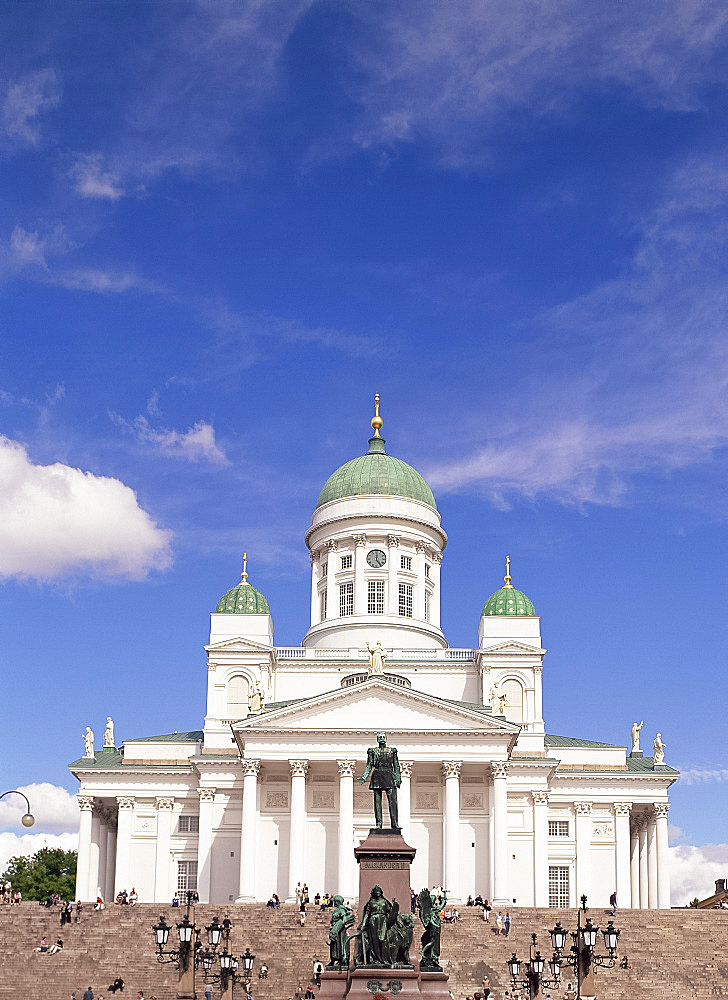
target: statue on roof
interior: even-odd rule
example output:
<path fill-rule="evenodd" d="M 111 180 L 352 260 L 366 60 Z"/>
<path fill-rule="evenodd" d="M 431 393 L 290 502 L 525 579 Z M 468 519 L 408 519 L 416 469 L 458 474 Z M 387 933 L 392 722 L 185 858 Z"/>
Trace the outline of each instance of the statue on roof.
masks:
<path fill-rule="evenodd" d="M 106 721 L 106 725 L 104 733 L 104 749 L 108 748 L 115 749 L 114 736 L 114 725 L 111 717 L 107 717 Z"/>
<path fill-rule="evenodd" d="M 367 648 L 369 655 L 369 663 L 368 672 L 369 676 L 376 675 L 381 677 L 384 673 L 384 661 L 386 660 L 387 654 L 382 645 L 381 641 L 377 641 L 373 649 L 367 641 Z"/>
<path fill-rule="evenodd" d="M 505 692 L 497 680 L 491 687 L 489 697 L 491 708 L 494 714 L 502 716 L 505 712 L 507 697 Z"/>
<path fill-rule="evenodd" d="M 661 738 L 661 733 L 658 732 L 653 744 L 653 754 L 654 764 L 664 764 L 664 749 L 666 745 Z"/>
<path fill-rule="evenodd" d="M 255 686 L 249 700 L 249 712 L 252 714 L 259 714 L 262 712 L 265 696 L 259 681 L 255 681 Z"/>
<path fill-rule="evenodd" d="M 94 758 L 94 733 L 88 725 L 83 735 L 84 745 L 84 756 L 87 758 Z"/>
<path fill-rule="evenodd" d="M 374 794 L 375 825 L 379 830 L 383 825 L 382 812 L 382 793 L 385 792 L 387 796 L 391 829 L 400 830 L 398 821 L 397 790 L 401 784 L 401 777 L 397 749 L 386 745 L 386 733 L 380 733 L 377 737 L 377 747 L 370 747 L 367 752 L 367 763 L 364 771 L 357 781 L 362 785 L 371 773 L 370 788 Z"/>
<path fill-rule="evenodd" d="M 632 747 L 631 752 L 634 754 L 640 752 L 640 738 L 639 734 L 644 724 L 644 720 L 642 720 L 639 725 L 635 722 L 631 728 L 631 741 Z"/>

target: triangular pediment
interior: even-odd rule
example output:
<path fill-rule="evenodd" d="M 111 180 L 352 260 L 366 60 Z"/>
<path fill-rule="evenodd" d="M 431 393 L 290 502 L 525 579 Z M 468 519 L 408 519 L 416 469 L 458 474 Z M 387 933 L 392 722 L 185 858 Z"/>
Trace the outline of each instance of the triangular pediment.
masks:
<path fill-rule="evenodd" d="M 472 732 L 513 740 L 521 729 L 518 725 L 459 703 L 451 703 L 421 692 L 399 687 L 371 676 L 367 681 L 349 688 L 333 691 L 249 717 L 233 725 L 233 729 L 241 733 L 265 730 L 290 730 L 294 732 L 359 732 L 363 730 L 423 733 L 433 732 L 446 733 Z"/>
<path fill-rule="evenodd" d="M 547 653 L 545 649 L 526 644 L 518 641 L 513 640 L 478 649 L 479 655 L 487 654 L 491 656 L 500 655 L 536 655 L 541 656 Z"/>
<path fill-rule="evenodd" d="M 208 654 L 212 654 L 224 652 L 235 653 L 240 653 L 251 652 L 271 654 L 274 647 L 270 645 L 245 637 L 237 637 L 206 645 L 205 649 Z"/>

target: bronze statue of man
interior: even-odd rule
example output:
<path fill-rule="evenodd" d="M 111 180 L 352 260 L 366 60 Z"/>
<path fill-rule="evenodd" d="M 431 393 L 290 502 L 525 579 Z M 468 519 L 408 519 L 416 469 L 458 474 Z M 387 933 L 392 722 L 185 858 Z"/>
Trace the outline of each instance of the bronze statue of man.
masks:
<path fill-rule="evenodd" d="M 386 734 L 380 733 L 377 737 L 377 747 L 368 748 L 366 768 L 358 780 L 360 784 L 364 783 L 367 777 L 371 774 L 370 787 L 374 794 L 374 801 L 375 823 L 377 828 L 382 829 L 382 792 L 386 792 L 388 804 L 391 829 L 399 830 L 397 800 L 397 790 L 401 784 L 401 777 L 397 749 L 386 745 Z"/>

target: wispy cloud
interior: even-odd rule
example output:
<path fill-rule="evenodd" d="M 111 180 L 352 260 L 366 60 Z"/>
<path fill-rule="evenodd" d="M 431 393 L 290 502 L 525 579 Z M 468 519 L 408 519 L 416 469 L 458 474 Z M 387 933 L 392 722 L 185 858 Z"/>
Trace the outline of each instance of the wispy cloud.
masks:
<path fill-rule="evenodd" d="M 54 785 L 48 782 L 39 782 L 20 787 L 18 791 L 23 792 L 30 802 L 31 812 L 35 819 L 35 830 L 55 832 L 72 831 L 78 827 L 79 813 L 76 797 L 61 786 Z M 22 817 L 28 808 L 20 795 L 12 795 L 0 801 L 0 829 L 16 828 L 20 826 Z"/>
<path fill-rule="evenodd" d="M 687 845 L 676 846 L 669 849 L 669 858 L 671 889 L 671 902 L 673 906 L 685 906 L 695 897 L 702 899 L 714 894 L 714 880 L 725 876 L 728 863 L 728 844 L 710 844 L 698 847 Z"/>
<path fill-rule="evenodd" d="M 34 146 L 39 145 L 41 138 L 41 115 L 54 108 L 60 103 L 62 91 L 54 69 L 48 68 L 25 75 L 9 83 L 2 104 L 0 119 L 5 135 L 20 144 Z"/>
<path fill-rule="evenodd" d="M 104 167 L 103 156 L 99 153 L 79 155 L 71 171 L 71 176 L 74 182 L 77 193 L 86 198 L 118 201 L 124 194 L 119 173 Z"/>
<path fill-rule="evenodd" d="M 114 423 L 132 434 L 140 443 L 149 445 L 162 454 L 175 458 L 180 458 L 193 462 L 205 461 L 215 465 L 228 465 L 229 461 L 224 451 L 216 441 L 214 428 L 210 423 L 203 421 L 198 422 L 184 432 L 166 428 L 156 428 L 151 425 L 146 416 L 140 415 L 130 422 L 118 414 L 111 412 L 110 416 Z"/>
<path fill-rule="evenodd" d="M 728 769 L 711 769 L 690 768 L 681 771 L 681 783 L 689 785 L 702 784 L 724 783 L 728 781 Z"/>

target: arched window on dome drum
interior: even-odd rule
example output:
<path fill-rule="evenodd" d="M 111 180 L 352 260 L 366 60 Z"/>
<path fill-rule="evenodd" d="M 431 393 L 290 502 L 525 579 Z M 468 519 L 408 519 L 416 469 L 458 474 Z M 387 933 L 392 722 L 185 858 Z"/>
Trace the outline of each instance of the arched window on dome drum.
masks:
<path fill-rule="evenodd" d="M 249 702 L 249 683 L 247 678 L 243 676 L 235 675 L 228 681 L 226 690 L 227 698 L 227 714 L 229 718 L 240 718 L 248 714 Z"/>
<path fill-rule="evenodd" d="M 517 680 L 512 679 L 504 681 L 501 687 L 506 695 L 505 717 L 509 721 L 519 723 L 524 722 L 524 693 L 523 688 Z"/>

